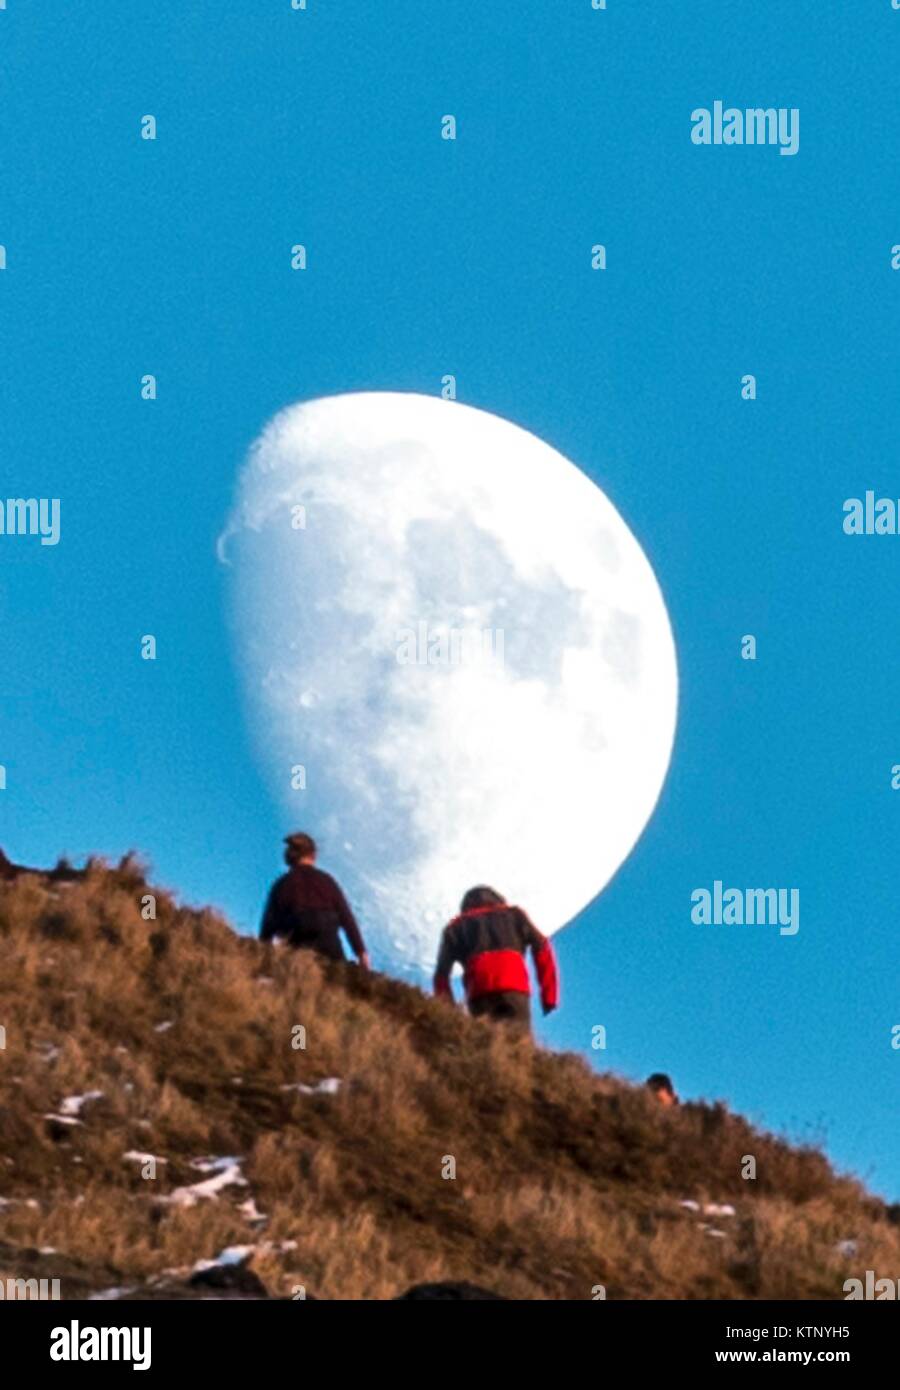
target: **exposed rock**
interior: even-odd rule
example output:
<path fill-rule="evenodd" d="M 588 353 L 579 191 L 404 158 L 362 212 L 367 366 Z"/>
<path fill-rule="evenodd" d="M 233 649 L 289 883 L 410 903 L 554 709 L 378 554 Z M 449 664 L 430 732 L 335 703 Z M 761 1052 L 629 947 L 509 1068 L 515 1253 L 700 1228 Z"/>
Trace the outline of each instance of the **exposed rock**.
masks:
<path fill-rule="evenodd" d="M 221 1291 L 225 1290 L 250 1297 L 268 1299 L 270 1294 L 258 1276 L 243 1264 L 213 1264 L 208 1268 L 195 1272 L 187 1281 L 192 1288 L 207 1288 Z"/>

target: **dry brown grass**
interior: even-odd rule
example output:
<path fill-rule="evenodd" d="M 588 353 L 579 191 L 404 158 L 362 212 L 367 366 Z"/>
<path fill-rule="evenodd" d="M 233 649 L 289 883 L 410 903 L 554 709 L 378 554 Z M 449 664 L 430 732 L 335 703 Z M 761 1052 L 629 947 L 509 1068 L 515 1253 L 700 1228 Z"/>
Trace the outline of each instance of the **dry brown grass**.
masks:
<path fill-rule="evenodd" d="M 591 1298 L 595 1284 L 617 1298 L 842 1298 L 842 1280 L 867 1268 L 900 1269 L 900 1233 L 892 1211 L 831 1169 L 822 1154 L 761 1133 L 721 1106 L 687 1105 L 671 1113 L 615 1077 L 595 1075 L 580 1058 L 545 1052 L 390 980 L 239 938 L 215 913 L 179 908 L 169 893 L 147 887 L 140 865 L 130 858 L 113 870 L 95 863 L 85 881 L 61 889 L 27 878 L 0 889 L 0 1023 L 7 1031 L 0 1057 L 0 1199 L 0 1273 L 59 1276 L 69 1297 L 117 1284 L 148 1293 L 231 1244 L 258 1244 L 252 1265 L 274 1295 L 288 1297 L 298 1284 L 326 1298 L 389 1298 L 415 1282 L 464 1278 L 517 1298 Z M 177 1187 L 203 1179 L 189 1161 L 203 1155 L 240 1155 L 246 1184 L 184 1209 L 161 1201 Z M 102 1090 L 69 1128 L 47 1120 L 64 1096 Z M 735 1218 L 702 1218 L 678 1205 L 684 1197 L 735 1204 Z M 304 1095 L 281 1088 L 332 1076 L 343 1079 L 337 1095 Z M 130 1149 L 167 1159 L 150 1179 L 122 1155 Z M 251 1195 L 268 1220 L 259 1228 L 237 1209 Z M 141 918 L 141 898 L 152 890 L 158 900 L 156 921 Z M 858 1241 L 858 1255 L 848 1262 L 835 1249 L 847 1237 Z M 743 1155 L 756 1158 L 756 1181 L 741 1178 Z M 306 1029 L 306 1049 L 292 1048 L 294 1026 Z M 441 1176 L 448 1155 L 456 1162 L 456 1179 Z M 702 1220 L 726 1231 L 724 1239 L 706 1235 Z"/>

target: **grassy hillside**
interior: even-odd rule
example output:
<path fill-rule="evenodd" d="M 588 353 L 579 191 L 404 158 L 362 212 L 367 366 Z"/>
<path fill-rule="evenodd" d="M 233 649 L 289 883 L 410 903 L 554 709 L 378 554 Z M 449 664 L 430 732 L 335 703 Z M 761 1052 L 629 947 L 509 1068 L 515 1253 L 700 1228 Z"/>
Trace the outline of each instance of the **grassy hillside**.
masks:
<path fill-rule="evenodd" d="M 299 1284 L 321 1298 L 391 1298 L 419 1281 L 470 1280 L 513 1299 L 589 1299 L 599 1283 L 609 1298 L 842 1298 L 842 1280 L 865 1271 L 900 1269 L 898 1214 L 833 1172 L 822 1155 L 763 1135 L 721 1106 L 687 1105 L 671 1112 L 613 1076 L 597 1076 L 576 1056 L 548 1053 L 388 979 L 239 938 L 216 913 L 179 908 L 165 890 L 148 888 L 138 864 L 126 859 L 116 870 L 93 864 L 83 882 L 60 886 L 27 877 L 0 887 L 0 1022 L 7 1036 L 0 1058 L 0 1277 L 60 1277 L 63 1298 L 119 1287 L 143 1297 L 183 1291 L 194 1265 L 236 1245 L 272 1297 L 290 1297 Z M 704 1216 L 705 1202 L 734 1204 L 735 1215 Z M 157 920 L 142 920 L 141 899 L 155 892 Z M 743 1155 L 756 1157 L 757 1180 L 741 1179 Z M 328 1077 L 341 1079 L 337 1089 L 300 1091 Z M 857 1243 L 851 1258 L 837 1250 L 847 1239 Z M 201 1182 L 213 1193 L 185 1193 Z"/>

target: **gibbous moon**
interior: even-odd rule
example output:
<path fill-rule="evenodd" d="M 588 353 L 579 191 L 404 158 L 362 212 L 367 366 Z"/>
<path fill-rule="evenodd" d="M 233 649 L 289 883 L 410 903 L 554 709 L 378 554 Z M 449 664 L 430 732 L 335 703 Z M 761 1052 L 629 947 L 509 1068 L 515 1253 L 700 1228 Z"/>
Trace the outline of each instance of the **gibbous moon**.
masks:
<path fill-rule="evenodd" d="M 640 545 L 605 494 L 565 457 L 527 431 L 483 411 L 432 396 L 360 392 L 289 407 L 271 421 L 250 452 L 219 552 L 230 571 L 238 659 L 259 754 L 288 828 L 306 828 L 319 842 L 319 862 L 344 883 L 378 967 L 420 978 L 432 967 L 440 934 L 467 888 L 485 882 L 525 909 L 545 934 L 564 926 L 603 888 L 634 846 L 654 809 L 669 763 L 676 721 L 677 677 L 674 643 L 662 594 Z"/>

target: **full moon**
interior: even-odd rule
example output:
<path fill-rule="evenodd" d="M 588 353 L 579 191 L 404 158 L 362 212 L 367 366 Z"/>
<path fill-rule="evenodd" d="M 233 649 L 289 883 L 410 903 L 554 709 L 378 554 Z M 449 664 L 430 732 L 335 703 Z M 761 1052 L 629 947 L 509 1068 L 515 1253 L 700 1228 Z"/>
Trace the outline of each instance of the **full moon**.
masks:
<path fill-rule="evenodd" d="M 678 700 L 675 649 L 664 599 L 640 545 L 609 499 L 577 466 L 528 431 L 482 410 L 430 396 L 381 392 L 340 395 L 292 406 L 273 418 L 249 453 L 219 552 L 230 573 L 237 654 L 259 756 L 285 817 L 285 829 L 306 829 L 318 840 L 320 865 L 335 874 L 346 890 L 378 967 L 421 979 L 432 967 L 440 934 L 468 888 L 484 882 L 524 908 L 546 935 L 569 923 L 608 882 L 636 843 L 656 804 L 671 756 Z"/>

